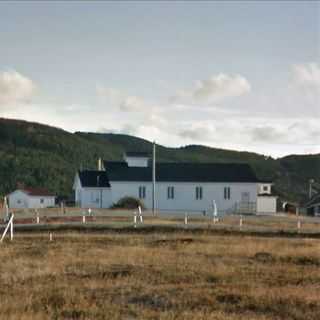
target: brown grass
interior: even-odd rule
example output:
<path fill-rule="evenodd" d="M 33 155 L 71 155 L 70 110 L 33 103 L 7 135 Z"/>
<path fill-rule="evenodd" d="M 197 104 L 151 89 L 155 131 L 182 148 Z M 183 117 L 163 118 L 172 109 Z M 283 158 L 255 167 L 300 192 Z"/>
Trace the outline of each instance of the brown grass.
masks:
<path fill-rule="evenodd" d="M 74 233 L 54 235 L 54 241 L 48 242 L 48 234 L 20 234 L 11 244 L 7 241 L 0 246 L 0 319 L 7 319 L 132 319 L 226 319 L 231 320 L 240 319 L 291 319 L 320 320 L 320 240 L 301 239 L 269 239 L 258 237 L 215 236 L 204 233 L 195 235 L 181 232 L 166 234 L 78 234 Z"/>

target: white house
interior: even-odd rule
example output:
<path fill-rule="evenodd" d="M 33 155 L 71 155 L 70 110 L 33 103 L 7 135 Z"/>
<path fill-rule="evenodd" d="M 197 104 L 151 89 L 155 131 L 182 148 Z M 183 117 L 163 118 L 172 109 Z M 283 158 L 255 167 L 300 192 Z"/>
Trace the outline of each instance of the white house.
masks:
<path fill-rule="evenodd" d="M 160 163 L 156 163 L 155 196 L 155 209 L 162 211 L 177 211 L 200 212 L 212 210 L 212 201 L 216 203 L 220 213 L 233 212 L 239 208 L 244 211 L 252 211 L 256 212 L 257 206 L 258 190 L 260 182 L 249 165 L 241 163 Z M 153 196 L 152 166 L 147 154 L 127 153 L 123 161 L 99 161 L 99 170 L 88 170 L 80 171 L 76 174 L 74 182 L 75 199 L 77 204 L 83 208 L 107 208 L 125 196 L 140 198 L 148 209 L 152 208 Z"/>
<path fill-rule="evenodd" d="M 9 208 L 42 208 L 53 207 L 55 204 L 55 197 L 56 196 L 44 189 L 36 188 L 25 188 L 21 189 L 18 189 L 11 193 L 7 196 Z"/>

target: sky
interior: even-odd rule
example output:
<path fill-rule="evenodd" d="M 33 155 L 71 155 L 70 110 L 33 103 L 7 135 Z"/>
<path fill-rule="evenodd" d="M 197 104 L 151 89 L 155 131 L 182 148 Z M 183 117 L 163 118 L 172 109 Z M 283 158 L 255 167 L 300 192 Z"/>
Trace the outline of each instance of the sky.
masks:
<path fill-rule="evenodd" d="M 256 1 L 188 2 L 145 1 L 111 2 L 93 1 L 47 2 L 33 1 L 10 2 L 0 1 L 0 117 L 21 119 L 52 125 L 71 132 L 78 131 L 105 132 L 132 134 L 167 146 L 176 147 L 189 144 L 200 144 L 218 148 L 251 151 L 275 157 L 291 154 L 320 153 L 320 1 Z"/>

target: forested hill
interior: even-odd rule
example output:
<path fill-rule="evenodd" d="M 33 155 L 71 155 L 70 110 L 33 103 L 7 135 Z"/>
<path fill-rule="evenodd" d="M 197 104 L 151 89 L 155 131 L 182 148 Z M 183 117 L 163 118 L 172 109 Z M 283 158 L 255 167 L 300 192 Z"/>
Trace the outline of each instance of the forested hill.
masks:
<path fill-rule="evenodd" d="M 0 195 L 13 190 L 19 182 L 29 186 L 38 186 L 45 187 L 61 196 L 71 196 L 74 174 L 78 168 L 96 168 L 99 157 L 109 160 L 121 159 L 124 150 L 152 152 L 152 143 L 140 138 L 120 134 L 72 133 L 56 128 L 40 124 L 17 120 L 0 119 Z M 307 196 L 308 182 L 310 178 L 320 181 L 320 155 L 290 156 L 278 159 L 266 158 L 262 155 L 252 153 L 218 149 L 197 145 L 193 145 L 177 148 L 169 148 L 157 145 L 157 161 L 217 162 L 247 162 L 251 164 L 260 178 L 275 181 L 275 192 L 281 196 L 295 201 L 302 200 Z"/>

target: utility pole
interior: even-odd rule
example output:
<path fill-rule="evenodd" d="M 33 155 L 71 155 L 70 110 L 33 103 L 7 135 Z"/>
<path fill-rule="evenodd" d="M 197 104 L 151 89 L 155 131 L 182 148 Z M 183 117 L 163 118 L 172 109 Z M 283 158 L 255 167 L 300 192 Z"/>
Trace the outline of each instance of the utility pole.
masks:
<path fill-rule="evenodd" d="M 152 210 L 154 217 L 155 215 L 155 202 L 156 185 L 155 187 L 156 181 L 156 145 L 154 140 L 153 145 L 153 157 L 152 162 L 153 160 L 152 169 L 152 204 Z"/>

